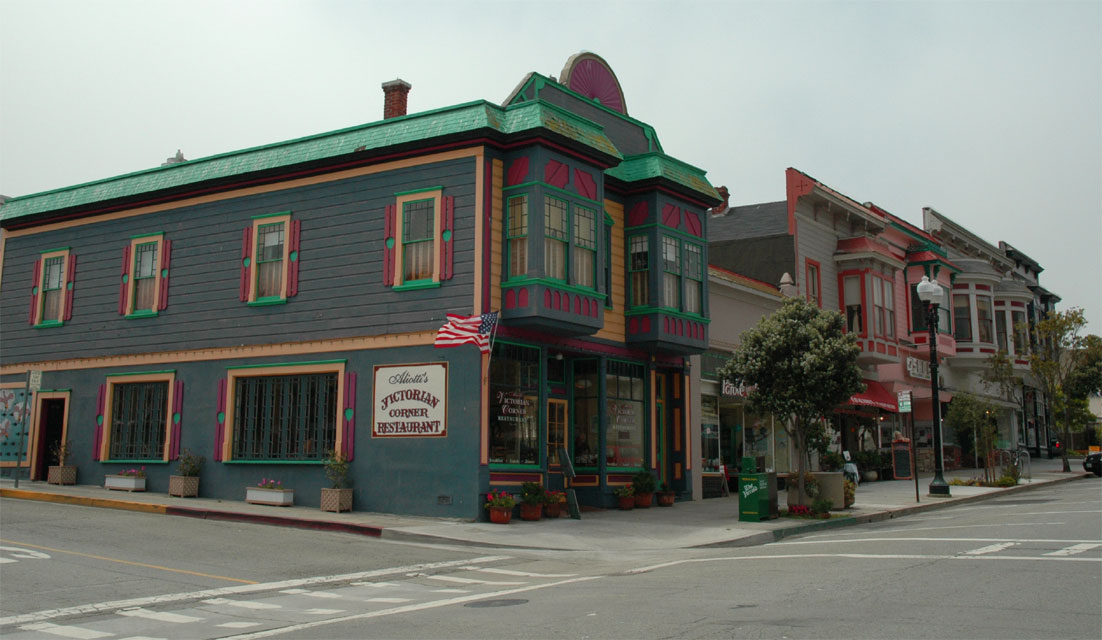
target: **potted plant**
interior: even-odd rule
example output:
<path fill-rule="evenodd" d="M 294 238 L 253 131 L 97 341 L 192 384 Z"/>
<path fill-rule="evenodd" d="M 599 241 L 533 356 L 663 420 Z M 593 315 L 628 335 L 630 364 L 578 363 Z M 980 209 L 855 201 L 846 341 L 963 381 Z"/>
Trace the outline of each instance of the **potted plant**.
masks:
<path fill-rule="evenodd" d="M 116 474 L 109 474 L 105 476 L 105 488 L 110 490 L 141 491 L 146 491 L 146 477 L 145 466 L 138 468 L 133 468 L 121 470 Z"/>
<path fill-rule="evenodd" d="M 673 506 L 676 499 L 676 494 L 664 481 L 656 495 L 657 499 L 657 504 L 660 506 Z"/>
<path fill-rule="evenodd" d="M 615 489 L 614 493 L 618 500 L 618 505 L 621 510 L 630 510 L 635 506 L 634 491 L 634 487 L 631 485 L 625 485 Z"/>
<path fill-rule="evenodd" d="M 76 485 L 77 469 L 76 465 L 67 465 L 66 462 L 71 454 L 71 446 L 70 441 L 66 440 L 58 442 L 51 447 L 51 454 L 57 461 L 57 465 L 52 465 L 48 467 L 47 481 L 49 484 L 68 485 Z"/>
<path fill-rule="evenodd" d="M 528 521 L 537 521 L 541 519 L 543 506 L 546 501 L 546 494 L 542 485 L 536 482 L 526 482 L 522 484 L 521 497 L 521 507 L 520 514 L 522 519 Z"/>
<path fill-rule="evenodd" d="M 548 518 L 556 518 L 561 517 L 564 508 L 566 504 L 566 497 L 565 492 L 561 491 L 550 490 L 546 492 L 546 502 L 544 505 L 544 516 Z"/>
<path fill-rule="evenodd" d="M 509 524 L 511 520 L 513 509 L 516 504 L 514 496 L 502 490 L 497 492 L 492 490 L 487 493 L 487 501 L 484 506 L 489 510 L 491 522 L 502 524 Z"/>
<path fill-rule="evenodd" d="M 644 508 L 648 508 L 651 506 L 656 486 L 655 477 L 648 471 L 644 470 L 637 473 L 634 477 L 632 483 L 634 494 L 635 507 Z"/>
<path fill-rule="evenodd" d="M 198 497 L 200 469 L 205 459 L 188 449 L 184 449 L 178 460 L 177 475 L 170 475 L 168 495 L 182 497 Z"/>
<path fill-rule="evenodd" d="M 321 488 L 321 499 L 320 503 L 322 511 L 335 512 L 352 511 L 353 489 L 348 484 L 349 463 L 346 456 L 342 453 L 330 451 L 324 461 L 325 474 L 332 487 Z"/>
<path fill-rule="evenodd" d="M 855 495 L 857 487 L 856 483 L 849 479 L 844 479 L 844 508 L 848 508 L 855 503 Z"/>
<path fill-rule="evenodd" d="M 280 480 L 263 478 L 255 487 L 247 487 L 246 503 L 275 506 L 292 506 L 294 501 L 294 489 L 284 489 Z"/>
<path fill-rule="evenodd" d="M 833 472 L 842 470 L 845 463 L 845 459 L 841 453 L 829 451 L 820 456 L 819 461 L 822 471 Z"/>

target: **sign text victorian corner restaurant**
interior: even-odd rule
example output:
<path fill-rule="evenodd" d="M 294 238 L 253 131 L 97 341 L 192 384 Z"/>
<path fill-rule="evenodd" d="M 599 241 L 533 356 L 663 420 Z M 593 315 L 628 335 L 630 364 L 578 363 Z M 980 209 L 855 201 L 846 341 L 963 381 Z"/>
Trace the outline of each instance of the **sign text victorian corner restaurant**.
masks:
<path fill-rule="evenodd" d="M 374 375 L 373 425 L 371 434 L 375 437 L 445 437 L 447 433 L 447 363 L 429 363 L 425 364 L 381 365 L 375 366 Z"/>

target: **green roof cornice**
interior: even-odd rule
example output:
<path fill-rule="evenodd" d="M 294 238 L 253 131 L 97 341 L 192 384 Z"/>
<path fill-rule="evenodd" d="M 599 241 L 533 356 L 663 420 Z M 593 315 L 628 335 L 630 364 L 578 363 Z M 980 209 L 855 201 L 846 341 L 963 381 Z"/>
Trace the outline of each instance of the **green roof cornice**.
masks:
<path fill-rule="evenodd" d="M 611 109 L 597 101 L 577 93 L 564 85 L 537 72 L 531 72 L 528 79 L 516 93 L 513 104 L 524 104 L 515 102 L 517 98 L 523 99 L 523 93 L 529 86 L 533 87 L 535 99 L 539 99 L 539 93 L 546 85 L 551 84 L 557 89 L 586 102 L 613 116 L 641 127 L 651 146 L 651 151 L 662 152 L 662 146 L 653 127 L 624 113 Z"/>
<path fill-rule="evenodd" d="M 546 102 L 536 100 L 504 108 L 485 101 L 476 101 L 425 112 L 398 117 L 302 138 L 215 155 L 68 187 L 10 199 L 0 209 L 0 222 L 36 214 L 188 187 L 204 183 L 310 163 L 320 163 L 358 152 L 370 152 L 451 136 L 475 135 L 479 132 L 515 135 L 530 133 L 548 133 L 590 149 L 616 162 L 621 155 L 599 125 Z"/>
<path fill-rule="evenodd" d="M 621 164 L 605 171 L 606 175 L 627 183 L 637 182 L 658 178 L 667 180 L 718 202 L 721 198 L 705 177 L 705 171 L 659 152 L 652 152 L 626 158 Z"/>

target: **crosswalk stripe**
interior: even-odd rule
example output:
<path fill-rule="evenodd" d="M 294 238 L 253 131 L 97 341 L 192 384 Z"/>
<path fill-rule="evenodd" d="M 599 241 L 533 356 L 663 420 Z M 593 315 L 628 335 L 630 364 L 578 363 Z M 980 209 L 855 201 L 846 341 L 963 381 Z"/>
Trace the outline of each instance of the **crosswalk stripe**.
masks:
<path fill-rule="evenodd" d="M 1074 545 L 1055 551 L 1043 554 L 1047 556 L 1067 556 L 1082 553 L 1098 547 L 1102 547 L 1102 543 L 1083 543 Z"/>
<path fill-rule="evenodd" d="M 377 588 L 392 587 L 397 586 L 396 583 L 384 582 L 368 582 L 362 581 L 360 582 L 351 582 L 350 584 L 354 586 L 363 586 Z"/>
<path fill-rule="evenodd" d="M 166 612 L 157 612 L 141 608 L 125 609 L 115 612 L 120 615 L 173 623 L 189 623 L 203 620 L 204 618 Z"/>
<path fill-rule="evenodd" d="M 303 612 L 307 614 L 320 615 L 330 615 L 345 612 L 341 609 L 332 609 L 316 608 L 314 609 L 308 609 Z"/>
<path fill-rule="evenodd" d="M 549 578 L 563 578 L 576 576 L 578 574 L 559 574 L 539 573 L 527 572 L 505 569 L 485 567 L 467 566 L 462 569 L 473 571 L 520 577 Z"/>
<path fill-rule="evenodd" d="M 433 593 L 469 593 L 469 590 L 454 588 L 443 588 L 441 589 L 437 589 L 433 590 Z"/>
<path fill-rule="evenodd" d="M 454 576 L 442 576 L 432 575 L 423 577 L 435 580 L 465 584 L 507 585 L 521 585 L 526 584 L 525 582 L 507 581 L 495 582 L 483 580 L 456 577 Z"/>
<path fill-rule="evenodd" d="M 309 590 L 300 588 L 281 590 L 280 593 L 293 595 L 309 593 Z"/>
<path fill-rule="evenodd" d="M 224 598 L 215 598 L 201 601 L 206 604 L 223 605 L 236 606 L 234 607 L 253 609 L 275 609 L 282 608 L 282 605 L 251 601 L 244 601 L 232 600 Z"/>
<path fill-rule="evenodd" d="M 261 622 L 236 621 L 219 624 L 215 626 L 222 628 L 229 628 L 240 629 L 252 627 L 261 625 Z"/>
<path fill-rule="evenodd" d="M 1017 545 L 1019 543 L 1013 542 L 1003 542 L 1005 543 L 994 544 L 964 552 L 967 555 L 982 555 L 997 552 Z"/>
<path fill-rule="evenodd" d="M 45 622 L 41 623 L 34 623 L 20 626 L 20 630 L 33 631 L 39 631 L 53 635 L 81 640 L 91 640 L 113 636 L 114 634 L 108 633 L 72 626 L 63 626 Z"/>
<path fill-rule="evenodd" d="M 411 601 L 409 599 L 401 598 L 393 598 L 379 597 L 377 598 L 370 598 L 365 600 L 366 602 L 381 603 L 398 604 L 407 602 Z"/>

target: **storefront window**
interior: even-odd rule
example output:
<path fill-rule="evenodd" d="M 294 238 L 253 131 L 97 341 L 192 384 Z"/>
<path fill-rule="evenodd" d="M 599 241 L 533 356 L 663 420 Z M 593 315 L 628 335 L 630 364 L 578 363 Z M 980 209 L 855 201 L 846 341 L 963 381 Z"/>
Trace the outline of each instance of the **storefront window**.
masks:
<path fill-rule="evenodd" d="M 771 442 L 771 420 L 767 417 L 754 414 L 745 411 L 744 436 L 744 456 L 749 456 L 758 459 L 758 472 L 768 469 L 773 468 L 773 460 Z"/>
<path fill-rule="evenodd" d="M 620 467 L 642 467 L 644 463 L 645 428 L 646 422 L 644 383 L 644 369 L 642 365 L 613 361 L 607 363 L 606 385 L 607 407 L 606 424 L 606 461 L 609 466 Z"/>
<path fill-rule="evenodd" d="M 599 462 L 599 383 L 598 360 L 581 360 L 573 362 L 573 424 L 574 446 L 573 453 L 575 467 L 596 467 Z"/>
<path fill-rule="evenodd" d="M 490 370 L 490 463 L 539 464 L 539 349 L 498 342 L 494 349 Z"/>

